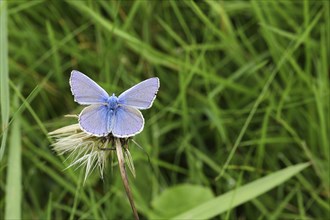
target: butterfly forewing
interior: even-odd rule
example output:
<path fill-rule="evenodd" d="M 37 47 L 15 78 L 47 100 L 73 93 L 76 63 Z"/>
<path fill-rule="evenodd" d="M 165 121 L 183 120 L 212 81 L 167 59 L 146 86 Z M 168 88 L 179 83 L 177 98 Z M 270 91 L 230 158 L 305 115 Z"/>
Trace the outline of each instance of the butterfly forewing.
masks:
<path fill-rule="evenodd" d="M 82 105 L 98 104 L 103 103 L 107 100 L 109 96 L 107 92 L 91 79 L 79 71 L 73 70 L 71 73 L 70 82 L 71 90 L 75 101 Z"/>
<path fill-rule="evenodd" d="M 158 78 L 154 77 L 141 82 L 122 93 L 118 98 L 119 104 L 134 107 L 138 109 L 147 109 L 151 107 L 154 100 L 159 89 L 160 84 Z"/>
<path fill-rule="evenodd" d="M 114 116 L 114 118 L 112 126 L 112 134 L 116 137 L 128 137 L 133 136 L 139 133 L 143 130 L 144 124 L 144 119 L 140 111 L 132 107 L 126 106 L 119 106 L 116 110 Z"/>
<path fill-rule="evenodd" d="M 113 115 L 111 113 L 105 105 L 95 105 L 97 104 L 86 107 L 83 110 L 79 116 L 79 123 L 81 128 L 86 132 L 95 136 L 105 136 L 109 134 L 110 132 L 109 130 L 111 126 L 110 124 L 112 120 Z"/>

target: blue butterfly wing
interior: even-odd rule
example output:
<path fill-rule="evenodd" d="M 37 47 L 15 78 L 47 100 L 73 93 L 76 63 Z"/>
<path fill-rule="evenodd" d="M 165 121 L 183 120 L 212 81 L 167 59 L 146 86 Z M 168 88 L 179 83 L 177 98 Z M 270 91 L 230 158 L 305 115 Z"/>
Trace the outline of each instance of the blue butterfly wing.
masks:
<path fill-rule="evenodd" d="M 129 106 L 134 107 L 138 109 L 147 109 L 151 107 L 158 91 L 160 85 L 159 78 L 155 77 L 154 77 L 141 82 L 122 93 L 118 98 L 118 103 L 121 105 Z"/>
<path fill-rule="evenodd" d="M 144 119 L 140 111 L 135 108 L 127 106 L 119 106 L 115 111 L 114 115 L 113 116 L 112 127 L 112 132 L 113 136 L 121 138 L 133 136 L 139 133 L 143 130 L 144 124 Z"/>
<path fill-rule="evenodd" d="M 71 90 L 74 97 L 74 101 L 82 105 L 98 104 L 105 103 L 109 96 L 108 93 L 95 82 L 87 76 L 80 72 L 75 70 L 74 69 L 71 73 L 70 81 Z"/>
<path fill-rule="evenodd" d="M 86 132 L 95 136 L 104 136 L 108 135 L 111 131 L 111 127 L 113 118 L 113 114 L 109 111 L 107 106 L 105 105 L 100 105 L 94 104 L 96 105 L 91 105 L 83 109 L 79 116 L 79 123 L 82 130 Z"/>

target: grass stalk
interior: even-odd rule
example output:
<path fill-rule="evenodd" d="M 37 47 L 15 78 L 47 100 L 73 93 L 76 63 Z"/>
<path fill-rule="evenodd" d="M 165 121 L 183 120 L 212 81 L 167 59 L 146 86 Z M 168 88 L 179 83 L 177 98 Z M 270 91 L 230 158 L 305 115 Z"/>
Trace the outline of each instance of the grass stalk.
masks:
<path fill-rule="evenodd" d="M 2 136 L 1 144 L 0 149 L 0 161 L 2 160 L 5 151 L 8 132 L 8 126 L 10 110 L 10 103 L 9 80 L 8 57 L 8 45 L 7 10 L 7 1 L 1 1 L 0 4 L 0 96 L 1 108 L 0 106 L 1 114 L 1 124 L 0 137 Z"/>
<path fill-rule="evenodd" d="M 6 186 L 5 218 L 6 220 L 17 219 L 21 219 L 21 209 L 22 203 L 21 205 L 22 197 L 22 156 L 21 147 L 22 149 L 21 142 L 21 125 L 20 116 L 15 116 L 17 117 L 12 126 L 10 138 L 9 154 L 8 159 L 7 179 Z M 16 104 L 18 99 L 16 96 Z"/>
<path fill-rule="evenodd" d="M 115 140 L 115 144 L 117 155 L 120 172 L 125 190 L 131 206 L 133 213 L 135 219 L 138 220 L 139 218 L 139 216 L 136 208 L 134 202 L 132 193 L 130 188 L 129 185 L 127 174 L 126 170 L 125 165 L 124 155 L 122 149 L 122 145 L 120 139 L 116 138 Z"/>

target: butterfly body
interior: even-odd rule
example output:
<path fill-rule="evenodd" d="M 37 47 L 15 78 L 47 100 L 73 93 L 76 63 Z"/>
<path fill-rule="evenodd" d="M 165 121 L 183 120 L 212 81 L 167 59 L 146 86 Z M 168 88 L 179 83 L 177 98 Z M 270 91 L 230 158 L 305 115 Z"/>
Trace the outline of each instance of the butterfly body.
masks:
<path fill-rule="evenodd" d="M 107 101 L 107 105 L 109 109 L 109 111 L 113 111 L 117 109 L 119 102 L 118 104 L 118 99 L 114 94 L 108 98 Z"/>
<path fill-rule="evenodd" d="M 156 77 L 148 79 L 136 85 L 122 93 L 118 97 L 114 94 L 110 95 L 91 79 L 79 71 L 73 70 L 71 73 L 70 82 L 71 90 L 75 101 L 82 105 L 89 105 L 79 114 L 79 123 L 82 130 L 94 136 L 106 136 L 110 134 L 116 137 L 124 138 L 133 136 L 141 132 L 144 126 L 144 119 L 141 113 L 138 109 L 147 109 L 151 107 L 159 88 L 159 79 Z"/>

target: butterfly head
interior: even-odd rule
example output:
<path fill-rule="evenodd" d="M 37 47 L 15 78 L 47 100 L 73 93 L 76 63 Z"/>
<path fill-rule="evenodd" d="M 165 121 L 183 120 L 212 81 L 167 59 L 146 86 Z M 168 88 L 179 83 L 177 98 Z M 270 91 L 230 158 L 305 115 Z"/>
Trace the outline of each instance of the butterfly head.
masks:
<path fill-rule="evenodd" d="M 113 95 L 108 98 L 107 102 L 109 109 L 113 111 L 114 110 L 118 107 L 118 99 L 115 95 L 114 93 Z"/>

